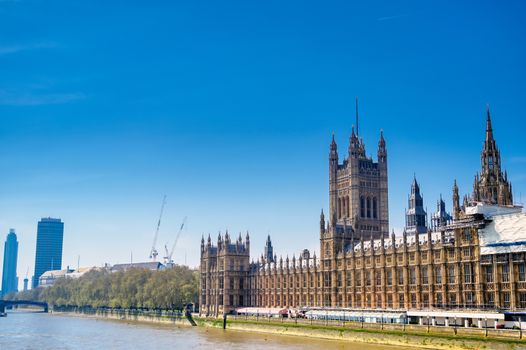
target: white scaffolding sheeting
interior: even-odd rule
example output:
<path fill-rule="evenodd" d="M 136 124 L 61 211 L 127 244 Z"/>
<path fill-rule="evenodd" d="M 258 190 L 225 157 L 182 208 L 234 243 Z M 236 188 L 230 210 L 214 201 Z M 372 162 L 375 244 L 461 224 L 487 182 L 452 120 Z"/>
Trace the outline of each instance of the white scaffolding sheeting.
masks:
<path fill-rule="evenodd" d="M 481 248 L 481 254 L 484 255 L 521 252 L 526 252 L 526 214 L 522 213 L 517 214 L 503 215 L 494 216 L 492 221 L 479 231 L 479 236 Z"/>

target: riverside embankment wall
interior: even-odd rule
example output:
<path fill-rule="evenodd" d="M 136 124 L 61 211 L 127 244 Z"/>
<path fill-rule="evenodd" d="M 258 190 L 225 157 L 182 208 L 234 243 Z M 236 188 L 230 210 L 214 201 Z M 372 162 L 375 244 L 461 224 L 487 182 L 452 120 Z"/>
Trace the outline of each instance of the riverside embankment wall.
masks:
<path fill-rule="evenodd" d="M 245 331 L 270 334 L 334 340 L 346 342 L 357 342 L 432 349 L 463 350 L 485 349 L 492 350 L 511 350 L 526 349 L 526 341 L 518 338 L 519 333 L 509 330 L 503 330 L 488 337 L 478 329 L 460 328 L 454 330 L 443 327 L 429 327 L 429 333 L 427 327 L 412 325 L 405 326 L 384 324 L 379 329 L 377 324 L 366 324 L 355 323 L 337 324 L 311 323 L 301 319 L 297 323 L 293 320 L 269 319 L 254 319 L 238 317 L 227 317 L 226 330 Z M 134 311 L 129 312 L 125 310 L 78 310 L 72 314 L 78 315 L 116 320 L 162 324 L 191 327 L 190 323 L 183 315 L 166 313 L 145 313 Z M 199 327 L 208 327 L 223 328 L 224 324 L 223 319 L 193 317 Z"/>

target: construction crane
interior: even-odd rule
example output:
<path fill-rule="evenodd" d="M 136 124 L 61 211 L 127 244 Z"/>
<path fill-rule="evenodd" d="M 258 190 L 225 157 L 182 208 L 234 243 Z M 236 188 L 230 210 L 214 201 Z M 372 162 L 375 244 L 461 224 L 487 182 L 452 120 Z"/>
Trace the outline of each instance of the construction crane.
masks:
<path fill-rule="evenodd" d="M 181 224 L 170 252 L 168 252 L 167 245 L 165 245 L 165 249 L 166 255 L 164 258 L 165 265 L 168 267 L 172 267 L 174 264 L 172 257 L 178 241 L 181 233 L 186 223 L 187 219 L 186 215 Z"/>
<path fill-rule="evenodd" d="M 151 250 L 150 255 L 149 257 L 155 262 L 158 255 L 156 248 L 156 247 L 159 231 L 164 209 L 166 202 L 166 195 L 164 195 L 162 202 L 160 213 L 155 232 L 152 246 Z"/>

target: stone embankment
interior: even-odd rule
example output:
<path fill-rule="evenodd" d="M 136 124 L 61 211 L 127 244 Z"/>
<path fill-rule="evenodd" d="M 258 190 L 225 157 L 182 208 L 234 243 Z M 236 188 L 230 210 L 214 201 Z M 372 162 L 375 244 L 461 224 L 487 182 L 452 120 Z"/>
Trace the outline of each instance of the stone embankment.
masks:
<path fill-rule="evenodd" d="M 326 339 L 348 342 L 359 343 L 357 342 L 420 348 L 452 350 L 456 349 L 463 350 L 485 349 L 492 350 L 505 350 L 526 349 L 526 340 L 522 340 L 522 333 L 516 330 L 483 330 L 474 328 L 432 327 L 412 325 L 355 323 L 335 321 L 320 321 L 268 318 L 252 318 L 227 316 L 226 330 L 245 331 L 281 335 Z M 54 313 L 66 312 L 78 315 L 127 321 L 166 324 L 192 327 L 186 316 L 179 312 L 128 310 L 96 309 L 76 309 L 74 310 L 55 310 Z M 225 327 L 223 318 L 206 318 L 194 316 L 193 319 L 198 326 L 221 328 Z"/>

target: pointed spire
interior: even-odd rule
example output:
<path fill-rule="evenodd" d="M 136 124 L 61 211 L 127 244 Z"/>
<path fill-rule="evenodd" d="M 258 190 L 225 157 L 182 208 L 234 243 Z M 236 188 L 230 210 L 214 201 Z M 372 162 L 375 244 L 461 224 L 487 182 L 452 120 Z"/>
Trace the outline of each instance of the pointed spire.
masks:
<path fill-rule="evenodd" d="M 383 131 L 381 128 L 380 133 L 380 138 L 378 144 L 378 161 L 384 163 L 386 162 L 387 153 L 386 149 L 386 145 L 385 140 L 383 136 Z"/>
<path fill-rule="evenodd" d="M 335 134 L 333 130 L 332 135 L 331 146 L 331 150 L 335 150 L 337 149 L 337 145 L 335 139 Z"/>
<path fill-rule="evenodd" d="M 488 103 L 487 107 L 487 111 L 486 130 L 486 141 L 490 141 L 493 140 L 492 124 L 491 123 L 490 108 Z"/>
<path fill-rule="evenodd" d="M 419 193 L 420 191 L 418 183 L 416 179 L 416 173 L 414 173 L 414 176 L 413 181 L 411 187 L 411 193 Z"/>
<path fill-rule="evenodd" d="M 323 209 L 321 209 L 320 220 L 320 231 L 323 232 L 325 231 L 325 218 Z"/>
<path fill-rule="evenodd" d="M 380 132 L 379 147 L 385 147 L 385 140 L 383 134 L 383 129 L 381 129 Z"/>

